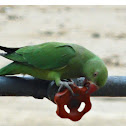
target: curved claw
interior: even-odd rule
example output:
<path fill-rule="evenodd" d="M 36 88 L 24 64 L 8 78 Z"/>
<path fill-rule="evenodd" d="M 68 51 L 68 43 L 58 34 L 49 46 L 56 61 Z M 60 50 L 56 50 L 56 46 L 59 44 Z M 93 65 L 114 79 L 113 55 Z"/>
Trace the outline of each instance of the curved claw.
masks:
<path fill-rule="evenodd" d="M 59 93 L 63 87 L 63 85 L 61 85 L 58 90 Z"/>
<path fill-rule="evenodd" d="M 60 92 L 63 87 L 65 87 L 70 91 L 73 96 L 75 95 L 73 91 L 69 85 L 73 85 L 75 83 L 73 81 L 69 82 L 66 82 L 60 81 L 60 88 L 59 86 L 58 92 Z"/>

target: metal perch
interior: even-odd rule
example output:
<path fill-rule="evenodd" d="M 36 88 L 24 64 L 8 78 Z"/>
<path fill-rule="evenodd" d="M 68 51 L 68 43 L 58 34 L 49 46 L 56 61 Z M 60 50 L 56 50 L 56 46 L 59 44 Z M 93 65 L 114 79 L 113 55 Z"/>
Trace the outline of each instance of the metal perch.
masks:
<path fill-rule="evenodd" d="M 41 99 L 45 97 L 54 102 L 54 97 L 57 92 L 58 87 L 56 86 L 54 81 L 50 81 L 42 80 L 31 77 L 23 77 L 5 76 L 1 76 L 0 79 L 0 96 L 34 96 L 32 97 Z M 92 94 L 92 96 L 101 96 L 118 97 L 125 97 L 126 95 L 126 76 L 109 76 L 107 82 L 105 86 L 101 88 L 97 91 Z M 75 83 L 79 83 L 81 84 L 83 82 L 84 78 L 77 78 L 79 79 L 74 79 Z"/>

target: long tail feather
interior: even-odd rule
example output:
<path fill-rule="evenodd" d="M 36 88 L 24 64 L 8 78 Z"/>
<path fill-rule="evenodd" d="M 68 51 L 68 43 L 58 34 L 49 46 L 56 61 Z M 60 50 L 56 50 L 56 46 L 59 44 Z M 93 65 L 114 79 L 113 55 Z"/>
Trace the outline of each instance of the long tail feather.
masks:
<path fill-rule="evenodd" d="M 8 53 L 0 53 L 0 56 L 3 56 L 7 54 Z"/>
<path fill-rule="evenodd" d="M 2 50 L 8 53 L 8 54 L 11 53 L 12 53 L 19 49 L 20 48 L 9 48 L 1 46 L 0 45 L 0 50 Z M 1 56 L 3 54 L 1 53 L 0 53 Z"/>
<path fill-rule="evenodd" d="M 17 67 L 19 68 L 17 64 L 16 66 L 16 63 L 14 62 L 12 63 L 11 63 L 4 67 L 0 69 L 0 76 L 9 75 L 17 74 L 18 73 L 17 70 L 18 70 Z"/>

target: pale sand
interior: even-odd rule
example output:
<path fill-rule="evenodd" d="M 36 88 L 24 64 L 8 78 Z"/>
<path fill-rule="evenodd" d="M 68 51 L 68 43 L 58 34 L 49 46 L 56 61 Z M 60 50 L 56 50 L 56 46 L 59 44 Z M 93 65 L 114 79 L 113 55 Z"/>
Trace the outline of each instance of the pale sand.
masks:
<path fill-rule="evenodd" d="M 0 6 L 0 45 L 4 46 L 15 47 L 37 44 L 50 41 L 55 41 L 72 43 L 76 43 L 84 46 L 95 53 L 103 59 L 107 65 L 109 71 L 109 75 L 125 75 L 126 67 L 126 6 Z M 93 105 L 92 110 L 81 119 L 81 121 L 74 123 L 66 119 L 66 120 L 60 118 L 55 114 L 56 109 L 56 105 L 45 99 L 43 100 L 39 100 L 29 97 L 30 98 L 21 97 L 23 98 L 15 97 L 0 97 L 0 126 L 39 126 L 50 126 L 57 125 L 64 126 L 62 125 L 79 126 L 90 126 L 94 125 L 101 126 L 107 126 L 111 125 L 116 126 L 126 126 L 126 108 L 125 110 L 126 102 L 126 98 L 92 98 L 91 100 Z M 11 62 L 4 58 L 0 57 L 0 67 L 2 67 Z"/>

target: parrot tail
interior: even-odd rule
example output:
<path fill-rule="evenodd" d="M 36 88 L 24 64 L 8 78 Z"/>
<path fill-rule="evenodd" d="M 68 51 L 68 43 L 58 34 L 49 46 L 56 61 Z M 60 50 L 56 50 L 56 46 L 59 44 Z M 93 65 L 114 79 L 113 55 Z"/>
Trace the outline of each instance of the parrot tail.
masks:
<path fill-rule="evenodd" d="M 0 76 L 8 75 L 12 75 L 20 73 L 18 71 L 19 68 L 18 67 L 19 65 L 15 62 L 13 62 L 8 65 L 0 69 Z"/>
<path fill-rule="evenodd" d="M 9 48 L 1 46 L 0 45 L 0 50 L 4 51 L 5 52 L 7 53 L 0 53 L 1 57 L 2 56 L 6 54 L 10 54 L 14 52 L 20 48 Z"/>

